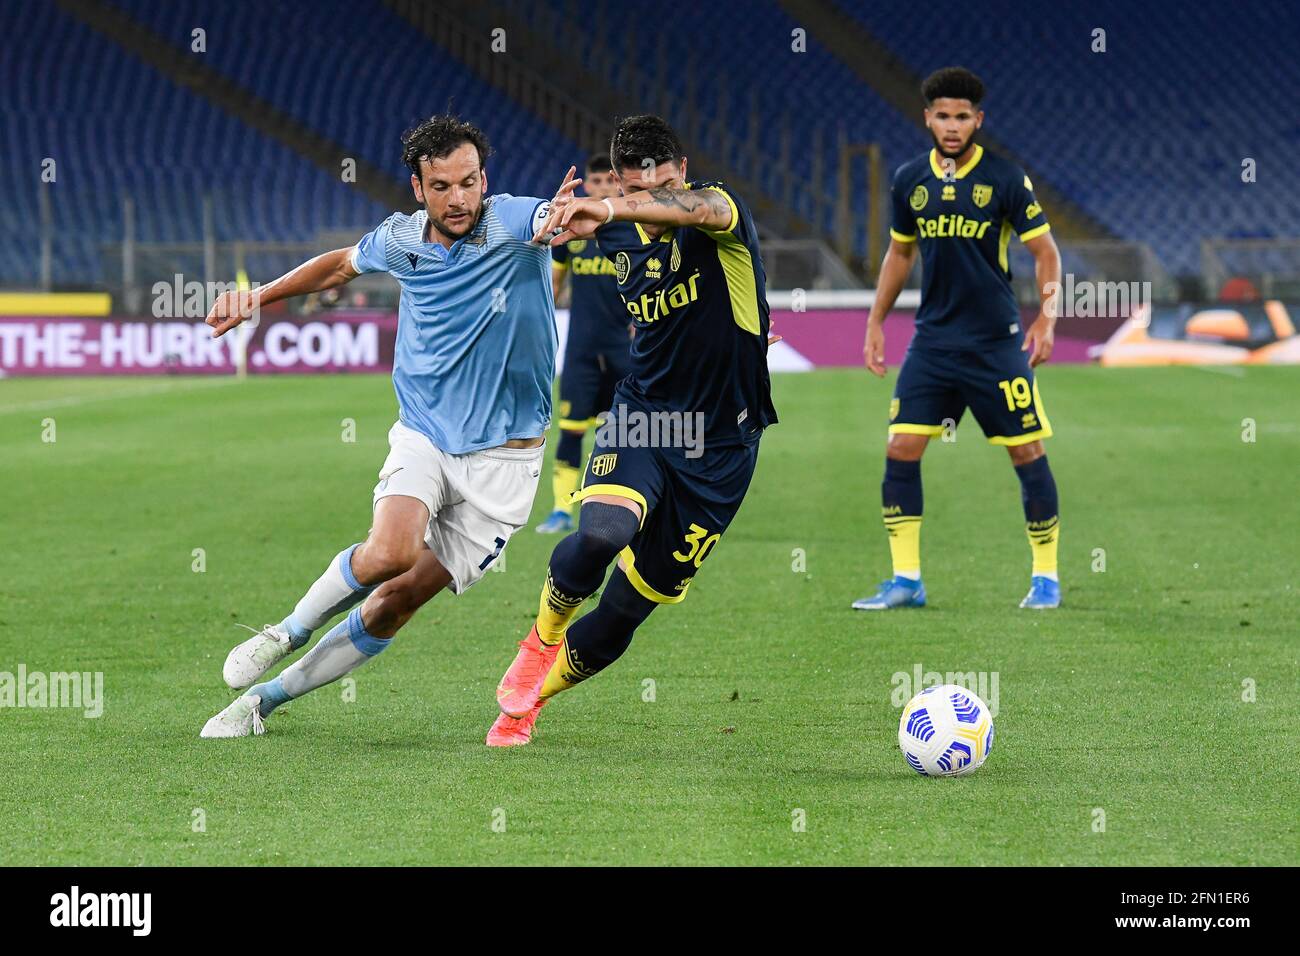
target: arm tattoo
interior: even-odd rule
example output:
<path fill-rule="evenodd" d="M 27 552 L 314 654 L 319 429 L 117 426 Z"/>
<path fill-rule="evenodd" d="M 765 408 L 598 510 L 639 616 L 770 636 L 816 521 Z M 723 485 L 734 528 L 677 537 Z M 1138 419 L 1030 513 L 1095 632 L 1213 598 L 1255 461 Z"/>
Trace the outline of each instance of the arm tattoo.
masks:
<path fill-rule="evenodd" d="M 634 213 L 639 207 L 654 205 L 674 208 L 693 213 L 703 208 L 730 219 L 730 207 L 725 197 L 715 190 L 699 190 L 677 189 L 665 187 L 653 187 L 645 191 L 653 199 L 649 200 L 637 200 L 628 198 L 629 211 Z"/>

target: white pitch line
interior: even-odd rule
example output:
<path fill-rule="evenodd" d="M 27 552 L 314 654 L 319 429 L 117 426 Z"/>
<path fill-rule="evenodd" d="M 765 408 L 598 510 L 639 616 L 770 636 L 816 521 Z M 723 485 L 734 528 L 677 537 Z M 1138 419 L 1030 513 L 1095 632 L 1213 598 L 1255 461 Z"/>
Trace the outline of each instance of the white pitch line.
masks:
<path fill-rule="evenodd" d="M 209 379 L 196 379 L 179 382 L 156 383 L 136 388 L 106 393 L 74 396 L 0 407 L 0 415 L 4 415 L 46 410 L 125 398 L 139 397 L 154 394 L 161 394 L 188 391 L 210 386 L 235 384 L 238 380 L 232 376 L 214 376 Z"/>

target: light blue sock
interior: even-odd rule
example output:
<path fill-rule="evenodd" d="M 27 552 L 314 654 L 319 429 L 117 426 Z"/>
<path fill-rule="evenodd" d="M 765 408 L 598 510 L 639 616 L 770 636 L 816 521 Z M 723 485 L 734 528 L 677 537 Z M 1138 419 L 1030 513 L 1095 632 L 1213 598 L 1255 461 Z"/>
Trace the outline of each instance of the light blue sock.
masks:
<path fill-rule="evenodd" d="M 260 696 L 259 712 L 264 717 L 268 715 L 281 704 L 293 699 L 284 689 L 279 676 L 270 681 L 255 685 L 244 693 Z"/>
<path fill-rule="evenodd" d="M 312 634 L 336 615 L 351 609 L 364 600 L 375 589 L 374 585 L 363 585 L 356 579 L 351 566 L 354 553 L 360 544 L 350 546 L 338 554 L 281 624 L 289 634 L 294 650 L 304 646 L 310 639 Z"/>
<path fill-rule="evenodd" d="M 245 694 L 262 696 L 259 711 L 263 717 L 269 716 L 280 704 L 337 680 L 380 653 L 389 646 L 392 638 L 379 638 L 367 633 L 362 618 L 362 610 L 359 606 L 334 627 L 302 658 L 286 669 L 275 679 L 251 687 Z"/>
<path fill-rule="evenodd" d="M 289 634 L 291 645 L 295 650 L 300 648 L 310 641 L 313 631 L 299 624 L 292 613 L 280 623 L 280 627 Z"/>

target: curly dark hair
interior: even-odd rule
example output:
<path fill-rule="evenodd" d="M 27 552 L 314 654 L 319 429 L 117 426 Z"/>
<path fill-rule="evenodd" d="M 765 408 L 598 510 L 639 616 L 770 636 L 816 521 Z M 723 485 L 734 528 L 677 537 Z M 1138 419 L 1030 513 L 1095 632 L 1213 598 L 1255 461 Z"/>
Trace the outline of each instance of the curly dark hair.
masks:
<path fill-rule="evenodd" d="M 403 134 L 402 139 L 403 148 L 402 157 L 404 163 L 418 178 L 421 174 L 419 162 L 423 159 L 434 159 L 446 157 L 458 147 L 466 143 L 472 144 L 478 152 L 480 168 L 484 167 L 487 157 L 492 154 L 492 149 L 484 133 L 475 126 L 449 114 L 431 116 Z"/>
<path fill-rule="evenodd" d="M 610 158 L 614 169 L 640 168 L 646 159 L 651 159 L 656 165 L 666 162 L 677 162 L 683 157 L 684 151 L 681 141 L 665 120 L 655 115 L 638 115 L 620 119 L 610 145 Z"/>
<path fill-rule="evenodd" d="M 586 162 L 585 167 L 587 173 L 606 173 L 612 171 L 611 161 L 607 155 L 600 153 L 590 155 Z"/>
<path fill-rule="evenodd" d="M 983 82 L 978 76 L 966 68 L 958 67 L 946 67 L 931 73 L 922 83 L 921 92 L 927 107 L 940 98 L 967 99 L 977 108 L 982 101 L 985 91 Z"/>

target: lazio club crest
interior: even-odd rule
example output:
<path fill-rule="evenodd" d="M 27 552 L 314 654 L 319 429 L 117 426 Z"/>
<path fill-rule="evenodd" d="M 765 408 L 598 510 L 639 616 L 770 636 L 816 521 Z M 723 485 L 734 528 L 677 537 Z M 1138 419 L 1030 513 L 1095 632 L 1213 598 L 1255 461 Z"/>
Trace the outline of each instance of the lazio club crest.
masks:
<path fill-rule="evenodd" d="M 992 187 L 985 184 L 977 184 L 973 186 L 972 199 L 975 205 L 982 208 L 987 206 L 992 196 Z"/>
<path fill-rule="evenodd" d="M 590 469 L 593 476 L 598 477 L 603 477 L 611 473 L 615 466 L 617 458 L 617 453 L 597 455 L 591 460 Z"/>
<path fill-rule="evenodd" d="M 928 189 L 923 185 L 917 185 L 913 191 L 909 201 L 911 208 L 915 211 L 919 211 L 923 209 L 928 202 Z"/>

